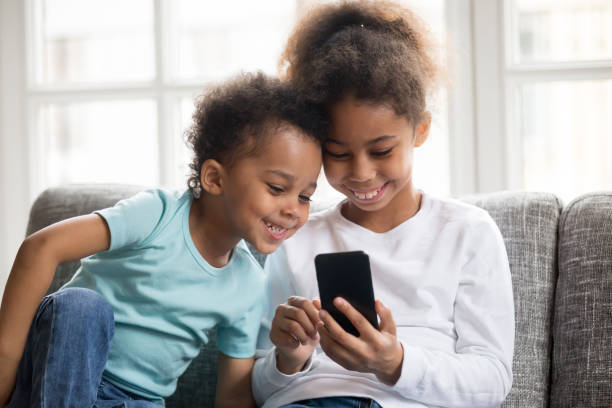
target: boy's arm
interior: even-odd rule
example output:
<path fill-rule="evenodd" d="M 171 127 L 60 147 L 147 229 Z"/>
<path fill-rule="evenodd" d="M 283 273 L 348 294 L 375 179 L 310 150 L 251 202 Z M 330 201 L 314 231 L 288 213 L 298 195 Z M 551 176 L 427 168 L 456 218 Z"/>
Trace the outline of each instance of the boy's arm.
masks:
<path fill-rule="evenodd" d="M 76 260 L 108 249 L 110 244 L 110 233 L 106 222 L 98 215 L 92 214 L 73 218 L 56 223 L 33 234 L 24 240 L 16 256 L 4 293 L 0 310 L 0 406 L 4 406 L 8 401 L 13 389 L 18 366 L 23 353 L 31 322 L 36 311 L 52 280 L 56 267 L 61 263 Z"/>
<path fill-rule="evenodd" d="M 218 379 L 216 389 L 215 408 L 232 407 L 255 407 L 255 403 L 252 395 L 251 386 L 251 376 L 254 360 L 253 358 L 233 358 L 219 352 Z"/>
<path fill-rule="evenodd" d="M 256 362 L 253 370 L 252 385 L 254 396 L 257 404 L 262 405 L 275 393 L 288 386 L 293 380 L 306 374 L 310 368 L 310 362 L 300 371 L 291 375 L 284 374 L 278 370 L 276 358 L 276 348 L 272 342 L 270 336 L 272 325 L 278 305 L 285 303 L 290 297 L 300 295 L 295 289 L 294 279 L 288 259 L 285 243 L 273 253 L 267 256 L 264 268 L 266 279 L 266 290 L 265 294 L 266 306 L 259 330 L 256 353 Z"/>

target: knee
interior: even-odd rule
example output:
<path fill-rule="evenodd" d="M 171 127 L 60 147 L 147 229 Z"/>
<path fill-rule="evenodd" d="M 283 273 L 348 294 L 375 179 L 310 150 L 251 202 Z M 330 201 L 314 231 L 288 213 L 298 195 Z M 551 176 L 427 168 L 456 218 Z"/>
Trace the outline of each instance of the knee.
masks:
<path fill-rule="evenodd" d="M 93 316 L 100 316 L 107 317 L 108 315 L 112 316 L 112 308 L 105 298 L 98 293 L 90 289 L 84 288 L 78 288 L 74 287 L 61 290 L 52 295 L 54 306 L 58 308 L 77 311 L 81 314 L 90 314 Z"/>
<path fill-rule="evenodd" d="M 74 324 L 81 322 L 86 323 L 94 321 L 98 323 L 98 327 L 107 328 L 112 333 L 114 326 L 114 316 L 112 308 L 106 299 L 96 292 L 92 290 L 84 288 L 67 288 L 59 291 L 52 295 L 53 308 L 56 315 L 66 315 L 70 317 L 70 321 Z"/>

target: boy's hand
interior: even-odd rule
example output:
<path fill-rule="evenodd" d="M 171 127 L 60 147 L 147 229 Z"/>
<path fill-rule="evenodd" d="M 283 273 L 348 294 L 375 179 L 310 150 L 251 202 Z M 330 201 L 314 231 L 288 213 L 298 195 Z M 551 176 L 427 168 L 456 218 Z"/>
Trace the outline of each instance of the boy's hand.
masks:
<path fill-rule="evenodd" d="M 380 318 L 380 331 L 376 330 L 363 315 L 362 315 L 343 298 L 335 298 L 334 304 L 338 310 L 345 314 L 360 333 L 360 337 L 356 337 L 344 330 L 325 309 L 320 311 L 320 316 L 325 326 L 319 328 L 321 348 L 334 361 L 345 368 L 353 371 L 374 373 L 380 381 L 387 385 L 394 385 L 400 377 L 403 360 L 403 348 L 396 336 L 396 327 L 390 310 L 383 305 L 378 299 L 375 303 L 375 309 Z"/>
<path fill-rule="evenodd" d="M 272 323 L 270 334 L 271 340 L 277 348 L 277 367 L 283 374 L 292 374 L 300 371 L 311 356 L 319 341 L 319 336 L 317 329 L 322 323 L 319 318 L 320 303 L 318 300 L 312 301 L 302 297 L 293 296 L 285 303 L 278 306 Z"/>

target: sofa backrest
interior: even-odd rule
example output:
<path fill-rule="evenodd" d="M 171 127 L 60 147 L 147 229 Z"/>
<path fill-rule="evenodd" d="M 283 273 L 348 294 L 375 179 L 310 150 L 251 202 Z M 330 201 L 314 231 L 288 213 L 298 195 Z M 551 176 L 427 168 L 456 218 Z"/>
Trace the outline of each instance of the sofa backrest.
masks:
<path fill-rule="evenodd" d="M 519 192 L 499 192 L 467 198 L 464 200 L 488 211 L 500 229 L 506 246 L 512 275 L 515 309 L 515 349 L 513 365 L 513 387 L 503 406 L 508 407 L 548 407 L 551 372 L 552 330 L 555 286 L 557 277 L 557 228 L 561 210 L 561 203 L 557 197 L 551 194 Z"/>
<path fill-rule="evenodd" d="M 47 226 L 68 218 L 92 213 L 93 211 L 112 206 L 121 199 L 131 196 L 145 188 L 139 186 L 104 184 L 95 185 L 89 184 L 74 184 L 46 189 L 38 196 L 31 208 L 26 232 L 27 236 Z M 57 269 L 48 293 L 54 292 L 70 279 L 80 264 L 78 261 L 60 265 Z"/>
<path fill-rule="evenodd" d="M 516 326 L 513 388 L 505 403 L 504 407 L 544 407 L 548 406 L 552 344 L 551 340 L 554 292 L 556 279 L 557 229 L 561 205 L 556 196 L 540 193 L 496 193 L 466 198 L 467 202 L 480 206 L 489 212 L 500 228 L 506 244 L 513 279 L 516 320 Z M 119 200 L 130 196 L 144 188 L 137 186 L 111 185 L 71 185 L 46 190 L 38 198 L 32 207 L 27 234 L 31 233 L 52 223 L 69 217 L 90 213 L 94 210 L 114 205 Z M 177 391 L 167 402 L 167 407 L 204 407 L 213 406 L 216 381 L 217 354 L 213 335 L 209 344 L 203 347 L 200 354 L 179 381 Z M 78 262 L 59 266 L 50 291 L 56 290 L 71 277 L 78 266 Z"/>
<path fill-rule="evenodd" d="M 556 296 L 553 337 L 554 341 L 551 407 L 612 407 L 612 192 L 588 194 L 573 201 L 562 212 L 559 227 L 559 277 Z"/>

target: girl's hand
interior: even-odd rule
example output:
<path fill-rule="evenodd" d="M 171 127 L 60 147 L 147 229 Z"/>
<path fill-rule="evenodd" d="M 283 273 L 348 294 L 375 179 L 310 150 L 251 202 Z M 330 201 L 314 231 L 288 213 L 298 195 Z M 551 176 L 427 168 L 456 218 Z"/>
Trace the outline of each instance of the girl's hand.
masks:
<path fill-rule="evenodd" d="M 321 310 L 319 315 L 324 323 L 324 327 L 319 327 L 320 341 L 323 351 L 334 361 L 345 368 L 353 371 L 374 373 L 381 382 L 387 385 L 394 385 L 400 377 L 403 360 L 403 348 L 396 336 L 396 327 L 390 310 L 383 305 L 378 299 L 375 303 L 375 309 L 380 318 L 380 331 L 376 330 L 362 315 L 345 300 L 339 297 L 334 300 L 334 304 L 341 312 L 345 314 L 360 333 L 360 337 L 356 337 L 344 330 L 325 310 Z"/>
<path fill-rule="evenodd" d="M 319 335 L 316 328 L 323 323 L 319 319 L 320 303 L 317 308 L 313 302 L 303 297 L 294 296 L 289 298 L 287 302 L 277 307 L 270 332 L 270 338 L 277 350 L 277 369 L 286 374 L 292 374 L 300 371 L 311 356 L 319 341 Z"/>

